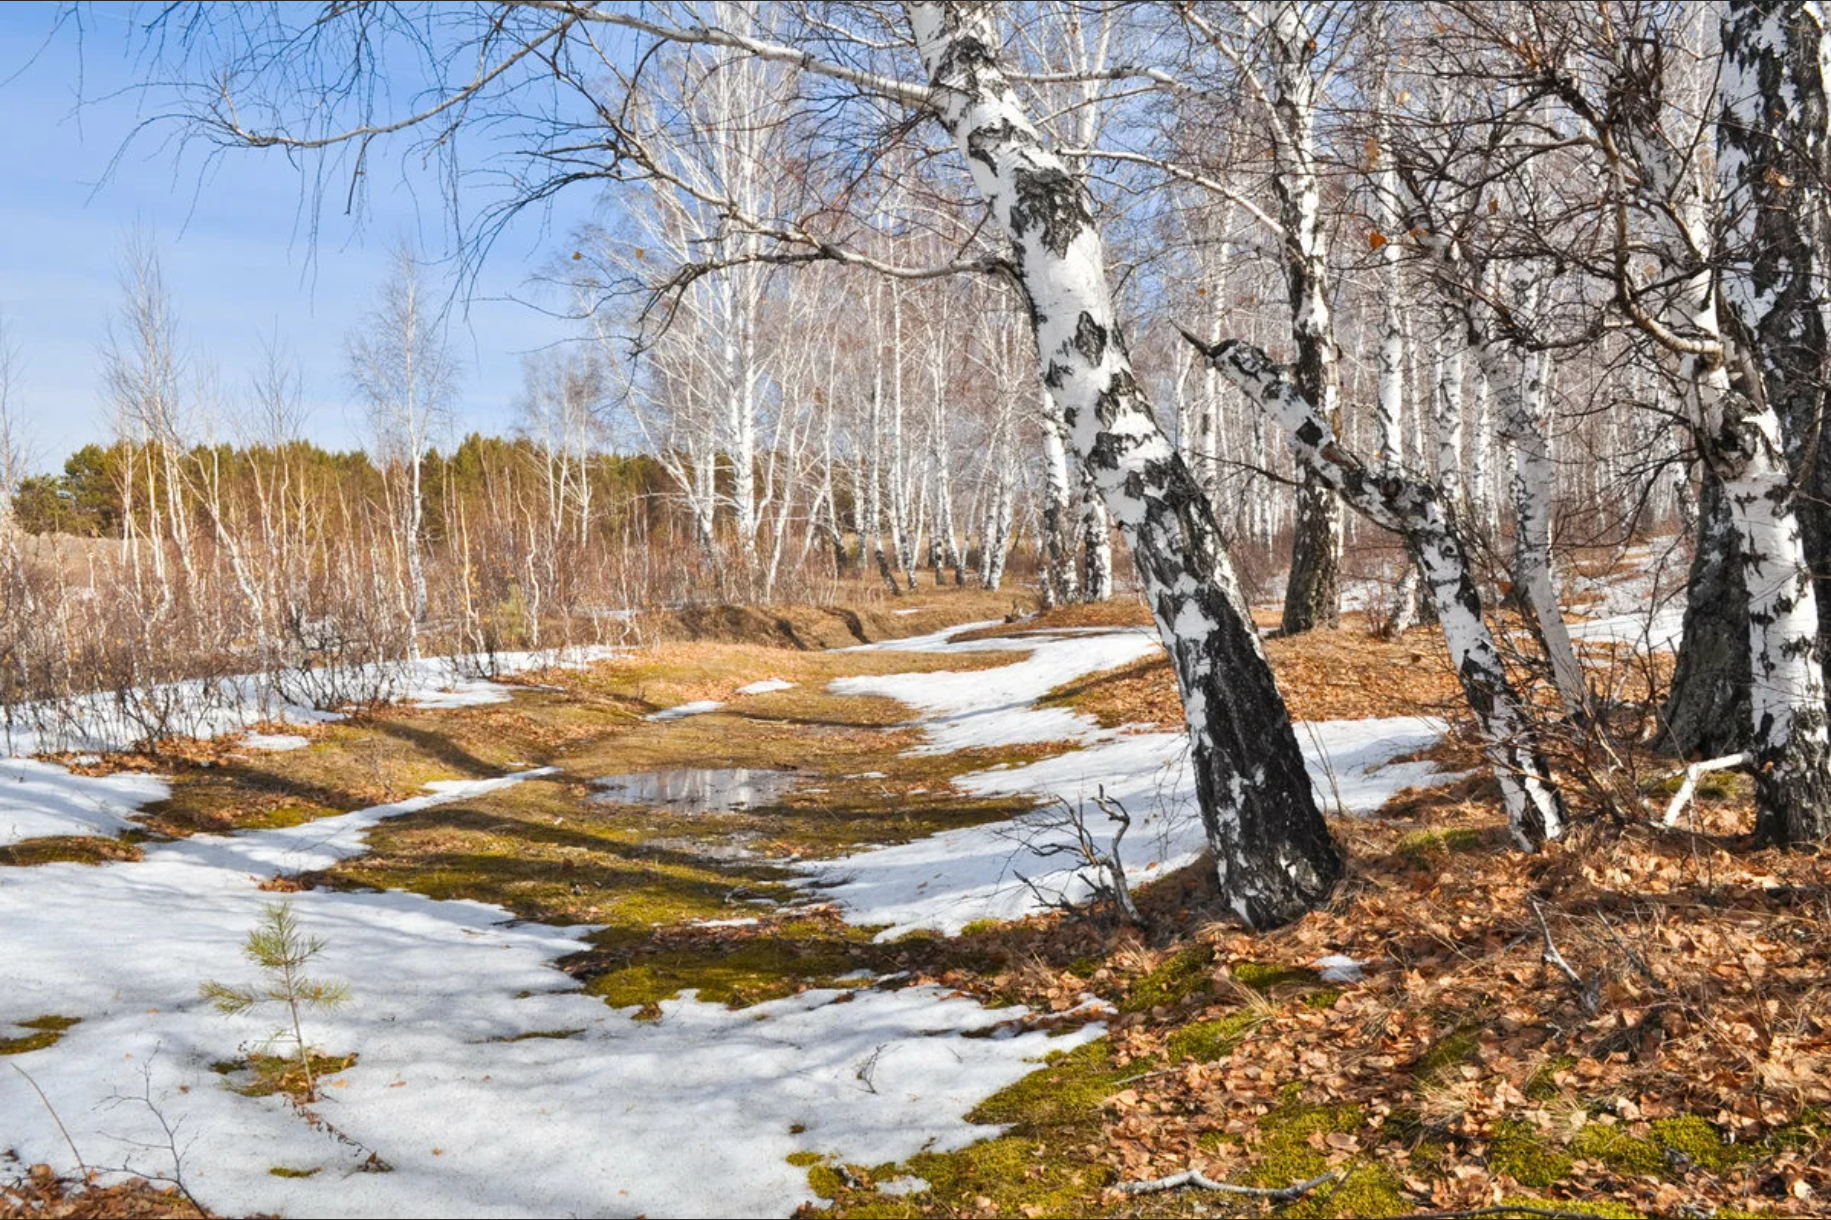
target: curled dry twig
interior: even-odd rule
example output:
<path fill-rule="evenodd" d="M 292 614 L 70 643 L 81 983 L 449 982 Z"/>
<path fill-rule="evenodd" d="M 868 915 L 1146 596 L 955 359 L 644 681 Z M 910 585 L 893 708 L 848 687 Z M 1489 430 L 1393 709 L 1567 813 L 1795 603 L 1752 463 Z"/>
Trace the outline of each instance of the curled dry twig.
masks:
<path fill-rule="evenodd" d="M 1093 901 L 1110 901 L 1122 920 L 1141 929 L 1149 924 L 1132 897 L 1121 856 L 1121 844 L 1132 823 L 1131 815 L 1117 798 L 1109 797 L 1102 784 L 1092 802 L 1115 828 L 1109 846 L 1103 849 L 1089 827 L 1084 804 L 1072 804 L 1059 797 L 1054 801 L 1057 816 L 1047 821 L 1046 830 L 1066 830 L 1074 837 L 1072 842 L 1049 841 L 1025 843 L 1030 853 L 1041 858 L 1068 855 L 1081 861 L 1081 871 L 1090 888 Z M 1035 881 L 1019 873 L 1015 875 L 1046 908 L 1074 912 L 1076 905 L 1065 898 L 1046 895 Z"/>
<path fill-rule="evenodd" d="M 1190 1187 L 1208 1191 L 1265 1199 L 1274 1202 L 1290 1202 L 1341 1176 L 1340 1169 L 1333 1169 L 1317 1177 L 1279 1188 L 1251 1187 L 1216 1181 L 1194 1168 L 1158 1179 L 1122 1183 L 1115 1187 L 1118 1192 L 1133 1196 Z"/>

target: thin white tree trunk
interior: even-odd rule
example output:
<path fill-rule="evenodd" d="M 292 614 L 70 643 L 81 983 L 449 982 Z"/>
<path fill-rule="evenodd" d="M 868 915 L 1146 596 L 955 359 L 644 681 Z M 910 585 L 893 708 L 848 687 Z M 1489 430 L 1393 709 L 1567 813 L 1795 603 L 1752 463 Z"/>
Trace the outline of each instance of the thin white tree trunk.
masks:
<path fill-rule="evenodd" d="M 1070 474 L 1063 423 L 1050 395 L 1045 391 L 1042 396 L 1041 429 L 1044 446 L 1044 496 L 1042 508 L 1043 592 L 1045 608 L 1074 601 L 1078 595 L 1078 576 L 1075 569 L 1070 516 L 1072 511 Z"/>
<path fill-rule="evenodd" d="M 1464 376 L 1463 347 L 1453 336 L 1446 350 L 1441 338 L 1437 343 L 1438 386 L 1436 395 L 1437 477 L 1447 502 L 1454 508 L 1463 508 L 1463 382 Z"/>
<path fill-rule="evenodd" d="M 1520 376 L 1507 376 L 1499 337 L 1492 337 L 1483 347 L 1484 368 L 1503 386 L 1497 402 L 1501 433 L 1513 452 L 1513 497 L 1515 516 L 1513 575 L 1516 593 L 1551 666 L 1554 682 L 1568 711 L 1582 709 L 1590 699 L 1584 675 L 1575 653 L 1556 594 L 1551 549 L 1556 470 L 1550 451 L 1546 407 L 1548 354 L 1528 353 Z"/>

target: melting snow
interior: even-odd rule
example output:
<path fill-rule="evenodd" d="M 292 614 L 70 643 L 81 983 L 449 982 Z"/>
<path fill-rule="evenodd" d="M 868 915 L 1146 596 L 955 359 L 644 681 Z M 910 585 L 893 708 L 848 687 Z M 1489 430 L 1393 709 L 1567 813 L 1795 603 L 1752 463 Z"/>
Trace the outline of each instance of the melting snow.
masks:
<path fill-rule="evenodd" d="M 924 651 L 960 652 L 1028 648 L 1031 656 L 1017 665 L 973 673 L 908 674 L 840 679 L 832 688 L 852 693 L 890 695 L 920 709 L 929 740 L 919 752 L 1067 739 L 1087 743 L 1085 747 L 1020 767 L 990 769 L 957 778 L 954 785 L 976 795 L 1031 794 L 1085 806 L 1094 838 L 1105 847 L 1111 830 L 1091 801 L 1103 789 L 1134 817 L 1122 851 L 1130 878 L 1136 883 L 1192 861 L 1204 848 L 1185 733 L 1102 730 L 1091 718 L 1062 709 L 1036 709 L 1029 704 L 1056 686 L 1146 656 L 1160 645 L 1144 630 L 1057 635 L 1053 633 L 949 645 L 945 633 L 921 639 Z M 1036 850 L 1061 840 L 1065 831 L 1048 823 L 1061 815 L 1046 811 L 1025 818 L 961 828 L 911 842 L 802 865 L 812 886 L 856 923 L 889 925 L 880 940 L 922 928 L 953 934 L 977 919 L 1016 919 L 1042 906 L 1023 878 L 1051 893 L 1079 900 L 1090 891 L 1082 872 Z M 1351 813 L 1372 812 L 1403 788 L 1451 781 L 1434 763 L 1390 761 L 1439 741 L 1445 725 L 1429 717 L 1300 723 L 1298 735 L 1321 803 Z"/>
<path fill-rule="evenodd" d="M 160 688 L 161 702 L 172 704 L 171 729 L 184 735 L 206 739 L 240 731 L 266 719 L 307 725 L 341 718 L 335 713 L 280 701 L 264 677 L 248 675 L 226 679 L 213 686 L 199 682 L 183 682 Z M 4 751 L 18 758 L 67 749 L 124 750 L 147 735 L 145 727 L 123 713 L 122 704 L 112 692 L 99 692 L 72 700 L 56 709 L 30 704 L 15 710 L 15 723 L 5 732 Z M 512 687 L 480 678 L 457 676 L 463 671 L 484 663 L 479 657 L 430 657 L 386 666 L 381 675 L 371 666 L 354 667 L 344 685 L 356 690 L 371 684 L 397 698 L 423 707 L 452 708 L 502 702 L 512 697 Z M 616 655 L 624 649 L 593 645 L 538 651 L 497 653 L 487 659 L 492 672 L 505 676 L 552 666 L 574 667 Z M 32 727 L 40 718 L 47 727 L 41 731 Z"/>
<path fill-rule="evenodd" d="M 976 747 L 1060 741 L 1092 741 L 1109 734 L 1090 717 L 1064 708 L 1035 708 L 1033 702 L 1049 691 L 1086 674 L 1123 665 L 1157 651 L 1161 646 L 1154 632 L 1139 630 L 1066 635 L 1032 635 L 948 643 L 949 632 L 894 642 L 884 650 L 945 652 L 958 654 L 1028 650 L 1025 660 L 992 670 L 877 675 L 838 679 L 829 685 L 834 693 L 887 696 L 914 707 L 929 739 L 917 752 L 935 754 Z"/>
<path fill-rule="evenodd" d="M 1350 983 L 1360 981 L 1363 976 L 1363 968 L 1367 963 L 1349 956 L 1338 954 L 1332 954 L 1319 959 L 1314 964 L 1319 971 L 1321 981 L 1328 983 Z"/>
<path fill-rule="evenodd" d="M 700 700 L 677 705 L 651 714 L 645 718 L 651 721 L 669 721 L 712 712 L 724 705 L 720 701 Z"/>
<path fill-rule="evenodd" d="M 803 1172 L 784 1159 L 799 1150 L 870 1165 L 963 1146 L 988 1133 L 959 1117 L 985 1096 L 1024 1076 L 1038 1056 L 1098 1036 L 1097 1025 L 1054 1039 L 1007 1024 L 1016 1016 L 928 987 L 809 993 L 735 1012 L 684 997 L 664 1004 L 660 1021 L 637 1022 L 579 991 L 552 963 L 584 947 L 584 930 L 514 922 L 496 906 L 398 893 L 302 892 L 291 897 L 305 930 L 328 941 L 313 973 L 351 983 L 349 1006 L 308 1016 L 308 1038 L 329 1053 L 357 1052 L 359 1064 L 330 1081 L 318 1111 L 342 1138 L 306 1124 L 285 1100 L 236 1095 L 208 1067 L 262 1041 L 277 1022 L 272 1013 L 226 1019 L 197 996 L 203 980 L 249 981 L 240 945 L 272 896 L 257 887 L 275 872 L 320 868 L 363 851 L 363 834 L 380 820 L 544 775 L 545 770 L 437 786 L 421 797 L 285 829 L 160 844 L 135 863 L 8 870 L 0 900 L 0 1024 L 49 1014 L 83 1018 L 56 1046 L 16 1057 L 47 1094 L 87 1161 L 169 1174 L 170 1158 L 143 1091 L 178 1128 L 187 1185 L 217 1211 L 313 1215 L 785 1214 L 812 1198 Z M 1087 746 L 1059 757 L 964 778 L 969 792 L 1030 792 L 1081 800 L 1102 784 L 1138 818 L 1126 847 L 1134 877 L 1188 860 L 1201 846 L 1182 734 L 1110 731 L 1067 709 L 1035 709 L 1033 700 L 1061 683 L 1150 654 L 1158 644 L 1149 632 L 1100 631 L 952 644 L 938 635 L 881 646 L 888 651 L 1028 650 L 1025 661 L 993 671 L 842 679 L 835 688 L 902 698 L 918 709 L 932 750 L 1069 739 Z M 810 866 L 809 873 L 856 921 L 955 930 L 978 917 L 1019 915 L 1033 904 L 1016 871 L 1072 892 L 1079 881 L 1021 846 L 1035 821 L 1019 818 Z M 1373 808 L 1399 787 L 1440 778 L 1429 765 L 1386 762 L 1437 738 L 1440 724 L 1409 719 L 1310 725 L 1308 755 L 1324 799 L 1354 810 Z M 44 763 L 8 763 L 0 824 L 15 834 L 112 833 L 137 804 L 166 794 L 160 781 L 137 775 L 88 780 Z M 22 1160 L 75 1168 L 58 1129 L 21 1077 L 0 1074 L 0 1127 Z M 462 684 L 448 699 L 494 698 L 487 684 Z M 371 1150 L 394 1171 L 356 1172 Z M 668 719 L 717 707 L 700 702 L 659 714 Z M 322 1170 L 311 1177 L 275 1177 L 271 1169 Z"/>
<path fill-rule="evenodd" d="M 23 759 L 0 760 L 0 846 L 26 839 L 56 835 L 113 836 L 134 826 L 127 817 L 143 805 L 170 796 L 168 785 L 156 777 L 134 774 L 93 777 L 79 776 L 53 764 Z"/>
<path fill-rule="evenodd" d="M 779 679 L 767 679 L 748 684 L 738 688 L 735 693 L 739 695 L 755 695 L 788 690 L 793 688 L 797 683 Z"/>
<path fill-rule="evenodd" d="M 0 896 L 0 1026 L 48 1014 L 83 1018 L 56 1046 L 14 1057 L 45 1092 L 87 1162 L 169 1175 L 167 1143 L 143 1093 L 177 1129 L 187 1186 L 218 1212 L 324 1216 L 785 1215 L 814 1196 L 787 1156 L 806 1149 L 854 1163 L 898 1161 L 926 1148 L 957 1149 L 989 1133 L 958 1116 L 1034 1068 L 1033 1059 L 1099 1035 L 1097 1025 L 1056 1040 L 1034 1031 L 1005 1038 L 967 1037 L 1016 1017 L 927 986 L 846 994 L 826 989 L 735 1012 L 686 998 L 665 1003 L 661 1020 L 641 1023 L 581 992 L 553 961 L 587 947 L 582 929 L 513 922 L 500 907 L 399 893 L 302 892 L 291 897 L 303 928 L 328 943 L 312 974 L 351 983 L 348 1006 L 305 1016 L 308 1039 L 329 1053 L 359 1053 L 358 1066 L 329 1080 L 317 1112 L 342 1138 L 309 1125 L 283 1100 L 234 1094 L 208 1066 L 259 1045 L 280 1021 L 273 1012 L 227 1019 L 197 996 L 203 980 L 252 981 L 240 946 L 272 896 L 257 885 L 277 870 L 320 868 L 363 851 L 362 833 L 382 819 L 546 775 L 541 769 L 490 780 L 438 784 L 425 796 L 282 830 L 196 838 L 150 848 L 141 862 L 100 867 L 60 864 L 8 871 Z M 58 1127 L 20 1075 L 0 1073 L 0 1131 L 23 1161 L 76 1170 Z M 39 787 L 38 805 L 92 809 L 105 800 L 117 818 L 164 788 L 142 776 L 87 781 L 43 764 L 9 764 Z M 359 1172 L 371 1150 L 393 1171 Z M 275 1177 L 271 1169 L 319 1171 L 310 1177 Z"/>
<path fill-rule="evenodd" d="M 296 734 L 270 734 L 250 732 L 243 735 L 237 743 L 244 748 L 272 752 L 283 752 L 307 747 L 310 743 L 309 738 Z"/>

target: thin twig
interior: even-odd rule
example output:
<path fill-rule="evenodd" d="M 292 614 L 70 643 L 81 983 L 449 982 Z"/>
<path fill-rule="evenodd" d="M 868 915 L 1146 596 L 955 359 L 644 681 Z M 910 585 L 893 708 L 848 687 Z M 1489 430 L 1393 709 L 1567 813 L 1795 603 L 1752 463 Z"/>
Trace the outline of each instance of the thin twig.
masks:
<path fill-rule="evenodd" d="M 1555 967 L 1576 987 L 1580 1004 L 1587 1015 L 1595 1016 L 1599 1008 L 1599 974 L 1595 982 L 1587 984 L 1564 957 L 1555 945 L 1541 906 L 1536 899 L 1528 897 L 1528 903 L 1541 929 L 1543 936 L 1542 961 Z"/>
<path fill-rule="evenodd" d="M 24 1078 L 37 1095 L 65 1140 L 85 1178 L 89 1173 L 89 1168 L 60 1117 L 46 1095 L 32 1076 L 17 1064 L 10 1064 L 17 1073 Z"/>
<path fill-rule="evenodd" d="M 1280 1188 L 1250 1187 L 1215 1181 L 1195 1168 L 1153 1180 L 1120 1183 L 1115 1189 L 1126 1195 L 1140 1195 L 1190 1187 L 1210 1191 L 1265 1199 L 1276 1202 L 1288 1202 L 1299 1198 L 1320 1186 L 1341 1176 L 1341 1170 L 1331 1170 L 1317 1177 Z"/>

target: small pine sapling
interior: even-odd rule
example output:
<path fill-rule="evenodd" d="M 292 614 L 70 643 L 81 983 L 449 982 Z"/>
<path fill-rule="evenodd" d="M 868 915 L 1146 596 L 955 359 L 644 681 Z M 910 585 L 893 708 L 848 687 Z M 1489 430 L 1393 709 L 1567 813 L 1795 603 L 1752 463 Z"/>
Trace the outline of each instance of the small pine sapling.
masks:
<path fill-rule="evenodd" d="M 291 1028 L 277 1030 L 263 1045 L 270 1047 L 290 1039 L 307 1086 L 304 1101 L 316 1100 L 317 1092 L 309 1047 L 303 1035 L 301 1013 L 306 1008 L 329 1010 L 347 1001 L 349 992 L 347 982 L 311 980 L 303 972 L 308 962 L 325 948 L 324 940 L 304 935 L 288 901 L 265 906 L 261 920 L 249 934 L 242 953 L 266 974 L 265 984 L 238 988 L 212 980 L 204 983 L 199 992 L 226 1015 L 238 1014 L 270 1002 L 285 1005 Z"/>

